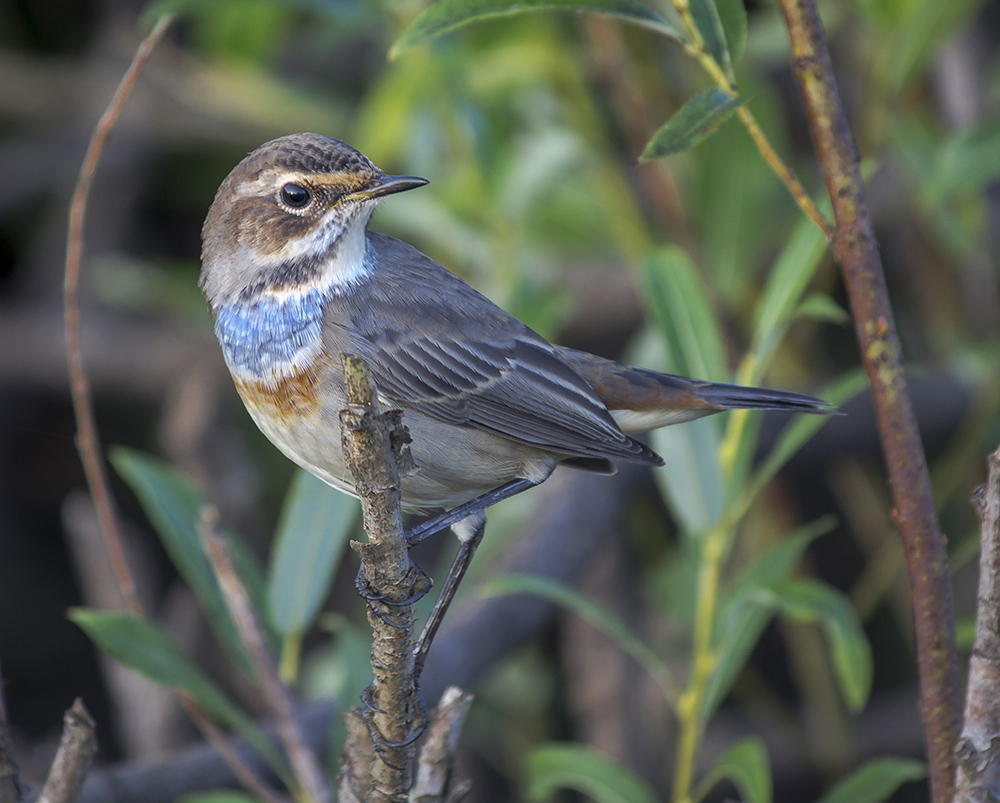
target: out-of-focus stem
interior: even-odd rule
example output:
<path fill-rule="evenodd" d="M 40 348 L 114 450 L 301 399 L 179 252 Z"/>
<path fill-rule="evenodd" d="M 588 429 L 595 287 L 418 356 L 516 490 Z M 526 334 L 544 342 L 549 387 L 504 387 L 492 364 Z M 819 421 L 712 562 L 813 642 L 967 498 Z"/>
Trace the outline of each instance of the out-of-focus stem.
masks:
<path fill-rule="evenodd" d="M 822 26 L 814 0 L 780 0 L 791 42 L 793 68 L 805 105 L 811 132 L 835 216 L 834 253 L 842 268 L 864 362 L 868 375 L 895 505 L 894 515 L 903 542 L 911 585 L 921 692 L 921 707 L 927 744 L 933 802 L 951 801 L 955 774 L 955 748 L 960 724 L 960 687 L 946 547 L 937 518 L 921 441 L 907 390 L 900 343 L 896 332 L 877 245 L 866 202 L 857 153 L 841 103 Z"/>

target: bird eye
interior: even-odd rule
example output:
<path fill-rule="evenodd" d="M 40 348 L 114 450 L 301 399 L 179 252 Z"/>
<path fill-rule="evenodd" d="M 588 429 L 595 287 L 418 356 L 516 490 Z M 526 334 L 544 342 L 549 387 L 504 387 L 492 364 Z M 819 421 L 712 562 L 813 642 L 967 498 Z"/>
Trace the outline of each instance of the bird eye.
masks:
<path fill-rule="evenodd" d="M 291 183 L 287 183 L 281 188 L 280 195 L 282 201 L 289 206 L 295 208 L 301 208 L 307 205 L 311 198 L 310 192 L 305 188 L 297 184 Z"/>

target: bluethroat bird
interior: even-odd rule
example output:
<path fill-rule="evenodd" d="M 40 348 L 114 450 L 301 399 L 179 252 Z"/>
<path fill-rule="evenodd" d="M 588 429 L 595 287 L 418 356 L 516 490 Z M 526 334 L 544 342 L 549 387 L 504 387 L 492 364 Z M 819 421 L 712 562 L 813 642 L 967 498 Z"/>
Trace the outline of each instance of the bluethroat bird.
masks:
<path fill-rule="evenodd" d="M 427 184 L 423 178 L 386 175 L 359 152 L 341 141 L 314 134 L 298 134 L 269 141 L 241 161 L 222 183 L 204 223 L 201 285 L 215 318 L 215 330 L 237 389 L 258 428 L 292 461 L 338 489 L 352 495 L 356 492 L 342 453 L 339 411 L 346 406 L 340 354 L 352 354 L 365 360 L 384 405 L 401 410 L 412 439 L 413 473 L 402 478 L 402 503 L 410 511 L 446 511 L 406 534 L 411 544 L 450 525 L 461 541 L 459 553 L 418 646 L 419 662 L 483 533 L 487 506 L 544 481 L 559 464 L 610 474 L 620 460 L 659 466 L 662 458 L 630 435 L 734 408 L 830 413 L 831 405 L 806 395 L 693 380 L 634 367 L 550 343 L 412 246 L 368 229 L 368 221 L 381 198 Z"/>

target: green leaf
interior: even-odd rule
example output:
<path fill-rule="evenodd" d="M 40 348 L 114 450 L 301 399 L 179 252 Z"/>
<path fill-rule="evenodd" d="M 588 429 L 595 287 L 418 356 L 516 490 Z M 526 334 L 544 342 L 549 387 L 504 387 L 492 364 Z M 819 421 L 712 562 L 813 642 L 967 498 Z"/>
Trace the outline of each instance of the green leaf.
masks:
<path fill-rule="evenodd" d="M 268 648 L 275 655 L 281 642 L 267 615 L 267 591 L 262 569 L 256 557 L 246 543 L 240 539 L 230 536 L 227 539 L 227 547 L 234 567 L 249 597 L 253 609 L 257 614 L 258 623 L 265 637 Z"/>
<path fill-rule="evenodd" d="M 719 381 L 727 379 L 726 354 L 716 315 L 694 265 L 678 247 L 668 246 L 653 251 L 640 265 L 644 299 L 667 349 L 669 370 L 683 375 Z M 723 511 L 725 495 L 718 459 L 719 426 L 717 421 L 707 418 L 686 423 L 683 427 L 665 427 L 652 434 L 653 447 L 664 459 L 670 469 L 656 473 L 656 478 L 670 505 L 688 534 L 704 532 L 717 522 Z"/>
<path fill-rule="evenodd" d="M 639 161 L 647 161 L 680 152 L 693 147 L 711 135 L 750 98 L 731 94 L 719 88 L 711 88 L 702 91 L 691 98 L 655 133 L 639 157 Z"/>
<path fill-rule="evenodd" d="M 827 422 L 828 417 L 819 415 L 803 415 L 797 417 L 783 429 L 775 446 L 755 472 L 744 493 L 745 498 L 752 499 L 764 487 L 815 432 Z M 861 366 L 848 371 L 834 382 L 819 390 L 819 397 L 839 406 L 868 387 L 867 375 Z"/>
<path fill-rule="evenodd" d="M 681 42 L 682 38 L 677 29 L 647 7 L 633 0 L 440 0 L 419 15 L 394 43 L 389 53 L 389 58 L 393 59 L 406 49 L 477 21 L 492 19 L 537 11 L 571 11 L 597 14 L 651 29 Z"/>
<path fill-rule="evenodd" d="M 764 373 L 793 316 L 803 294 L 815 275 L 827 250 L 827 240 L 811 220 L 802 219 L 798 223 L 768 277 L 766 285 L 757 306 L 753 339 L 751 349 L 756 361 L 754 375 L 743 379 L 752 383 L 757 382 Z"/>
<path fill-rule="evenodd" d="M 748 598 L 755 588 L 770 582 L 788 578 L 796 567 L 807 546 L 817 537 L 828 532 L 835 526 L 836 518 L 827 515 L 796 530 L 760 556 L 744 571 L 719 607 L 715 625 L 713 629 L 716 655 L 714 668 L 708 680 L 703 698 L 702 715 L 706 720 L 719 706 L 743 668 L 773 614 L 773 610 L 754 604 L 748 604 Z"/>
<path fill-rule="evenodd" d="M 873 760 L 865 764 L 822 796 L 816 803 L 880 803 L 889 798 L 903 784 L 924 779 L 927 775 L 927 765 L 921 761 L 889 757 Z"/>
<path fill-rule="evenodd" d="M 299 470 L 292 481 L 279 522 L 272 549 L 267 586 L 268 609 L 273 624 L 281 636 L 301 635 L 308 629 L 325 597 L 358 511 L 358 502 L 307 472 Z"/>
<path fill-rule="evenodd" d="M 814 622 L 821 625 L 830 643 L 834 669 L 845 701 L 851 710 L 857 712 L 863 708 L 871 689 L 873 668 L 870 646 L 853 609 L 844 595 L 826 584 L 816 580 L 786 580 L 773 581 L 754 590 L 750 598 L 760 604 L 767 606 L 796 621 Z"/>
<path fill-rule="evenodd" d="M 156 530 L 171 560 L 191 588 L 214 632 L 230 656 L 248 677 L 253 676 L 252 664 L 235 627 L 220 587 L 201 544 L 197 523 L 207 503 L 188 480 L 160 461 L 132 450 L 117 448 L 110 453 L 112 463 L 137 496 L 146 514 Z"/>
<path fill-rule="evenodd" d="M 818 320 L 841 325 L 849 323 L 851 319 L 850 314 L 828 296 L 823 294 L 811 294 L 800 303 L 796 309 L 794 317 Z"/>
<path fill-rule="evenodd" d="M 695 791 L 694 798 L 700 801 L 720 780 L 729 779 L 739 791 L 742 799 L 748 803 L 772 803 L 772 781 L 767 753 L 761 741 L 755 738 L 745 738 L 733 744 L 715 763 L 713 767 L 702 780 Z"/>
<path fill-rule="evenodd" d="M 546 599 L 576 614 L 611 638 L 655 679 L 670 702 L 675 702 L 678 692 L 678 686 L 665 663 L 632 631 L 619 619 L 604 608 L 563 583 L 543 576 L 522 574 L 507 574 L 488 582 L 479 590 L 483 596 L 492 596 L 526 594 Z"/>
<path fill-rule="evenodd" d="M 664 340 L 670 359 L 670 368 L 678 373 L 702 379 L 721 381 L 727 379 L 726 352 L 715 312 L 706 292 L 704 284 L 692 262 L 682 250 L 674 246 L 667 246 L 654 250 L 641 264 L 641 275 L 645 302 Z"/>
<path fill-rule="evenodd" d="M 706 51 L 725 72 L 729 73 L 731 69 L 729 54 L 723 29 L 719 14 L 714 0 L 690 0 L 689 5 L 691 15 L 700 34 Z"/>
<path fill-rule="evenodd" d="M 655 803 L 657 796 L 648 785 L 613 759 L 594 749 L 572 744 L 548 744 L 540 747 L 531 752 L 525 762 L 523 769 L 525 784 L 524 796 L 530 801 L 546 801 L 559 789 L 569 789 L 582 793 L 598 803 Z"/>
<path fill-rule="evenodd" d="M 985 123 L 971 127 L 949 138 L 942 147 L 935 150 L 932 176 L 925 191 L 930 203 L 936 203 L 953 194 L 980 190 L 1000 176 L 1000 121 L 992 120 Z"/>
<path fill-rule="evenodd" d="M 744 0 L 715 0 L 715 5 L 724 35 L 731 61 L 734 65 L 739 62 L 744 52 L 748 34 L 747 15 Z"/>
<path fill-rule="evenodd" d="M 189 661 L 166 634 L 152 622 L 125 613 L 76 608 L 70 611 L 69 616 L 100 649 L 127 667 L 162 685 L 187 695 L 213 720 L 234 730 L 254 746 L 275 770 L 287 778 L 287 766 L 250 718 Z"/>
<path fill-rule="evenodd" d="M 719 448 L 719 431 L 717 422 L 707 417 L 687 422 L 682 426 L 669 426 L 654 431 L 650 436 L 652 447 L 664 459 L 665 469 L 654 472 L 654 477 L 670 509 L 676 516 L 686 536 L 707 532 L 719 521 L 724 511 L 726 496 L 718 458 Z"/>

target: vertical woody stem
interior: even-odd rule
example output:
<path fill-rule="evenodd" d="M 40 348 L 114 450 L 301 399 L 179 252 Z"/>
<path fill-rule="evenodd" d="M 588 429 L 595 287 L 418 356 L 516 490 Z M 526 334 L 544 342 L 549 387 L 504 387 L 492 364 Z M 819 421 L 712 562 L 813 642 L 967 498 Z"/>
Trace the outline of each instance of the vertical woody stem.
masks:
<path fill-rule="evenodd" d="M 402 527 L 399 457 L 409 457 L 397 449 L 401 432 L 399 411 L 379 412 L 378 402 L 367 367 L 360 359 L 344 355 L 343 362 L 348 408 L 340 412 L 345 461 L 354 478 L 362 507 L 364 527 L 370 543 L 351 543 L 361 556 L 363 581 L 368 591 L 379 598 L 369 605 L 368 618 L 373 630 L 372 663 L 375 681 L 362 697 L 368 710 L 361 716 L 368 727 L 369 745 L 378 755 L 378 759 L 366 761 L 358 739 L 346 746 L 345 776 L 365 766 L 370 777 L 346 777 L 355 798 L 378 803 L 405 803 L 413 780 L 415 725 L 420 717 L 414 662 L 414 611 L 412 600 L 427 589 L 426 577 L 411 563 Z"/>
<path fill-rule="evenodd" d="M 132 613 L 140 614 L 142 609 L 121 543 L 112 495 L 101 455 L 96 420 L 90 396 L 90 386 L 84 368 L 81 350 L 78 289 L 83 246 L 83 228 L 90 188 L 105 144 L 148 58 L 173 21 L 173 15 L 163 15 L 140 45 L 108 106 L 96 126 L 88 147 L 70 203 L 64 282 L 65 337 L 71 397 L 78 430 L 76 439 L 86 477 L 113 568 L 125 602 Z"/>
<path fill-rule="evenodd" d="M 881 262 L 864 194 L 857 153 L 840 100 L 823 29 L 814 0 L 780 0 L 791 42 L 793 69 L 805 104 L 811 132 L 835 216 L 834 254 L 842 268 L 873 397 L 879 431 L 895 505 L 894 515 L 902 538 L 911 585 L 921 692 L 920 702 L 927 744 L 933 802 L 944 803 L 952 798 L 955 767 L 954 751 L 960 723 L 960 688 L 945 541 L 938 522 L 921 442 L 907 391 L 901 349 L 889 303 Z"/>
<path fill-rule="evenodd" d="M 978 489 L 973 498 L 981 523 L 981 545 L 975 640 L 970 658 L 963 728 L 957 750 L 958 764 L 955 803 L 985 803 L 1000 796 L 1000 702 L 997 691 L 1000 686 L 1000 630 L 997 619 L 1000 608 L 1000 447 L 989 458 L 988 483 Z"/>

